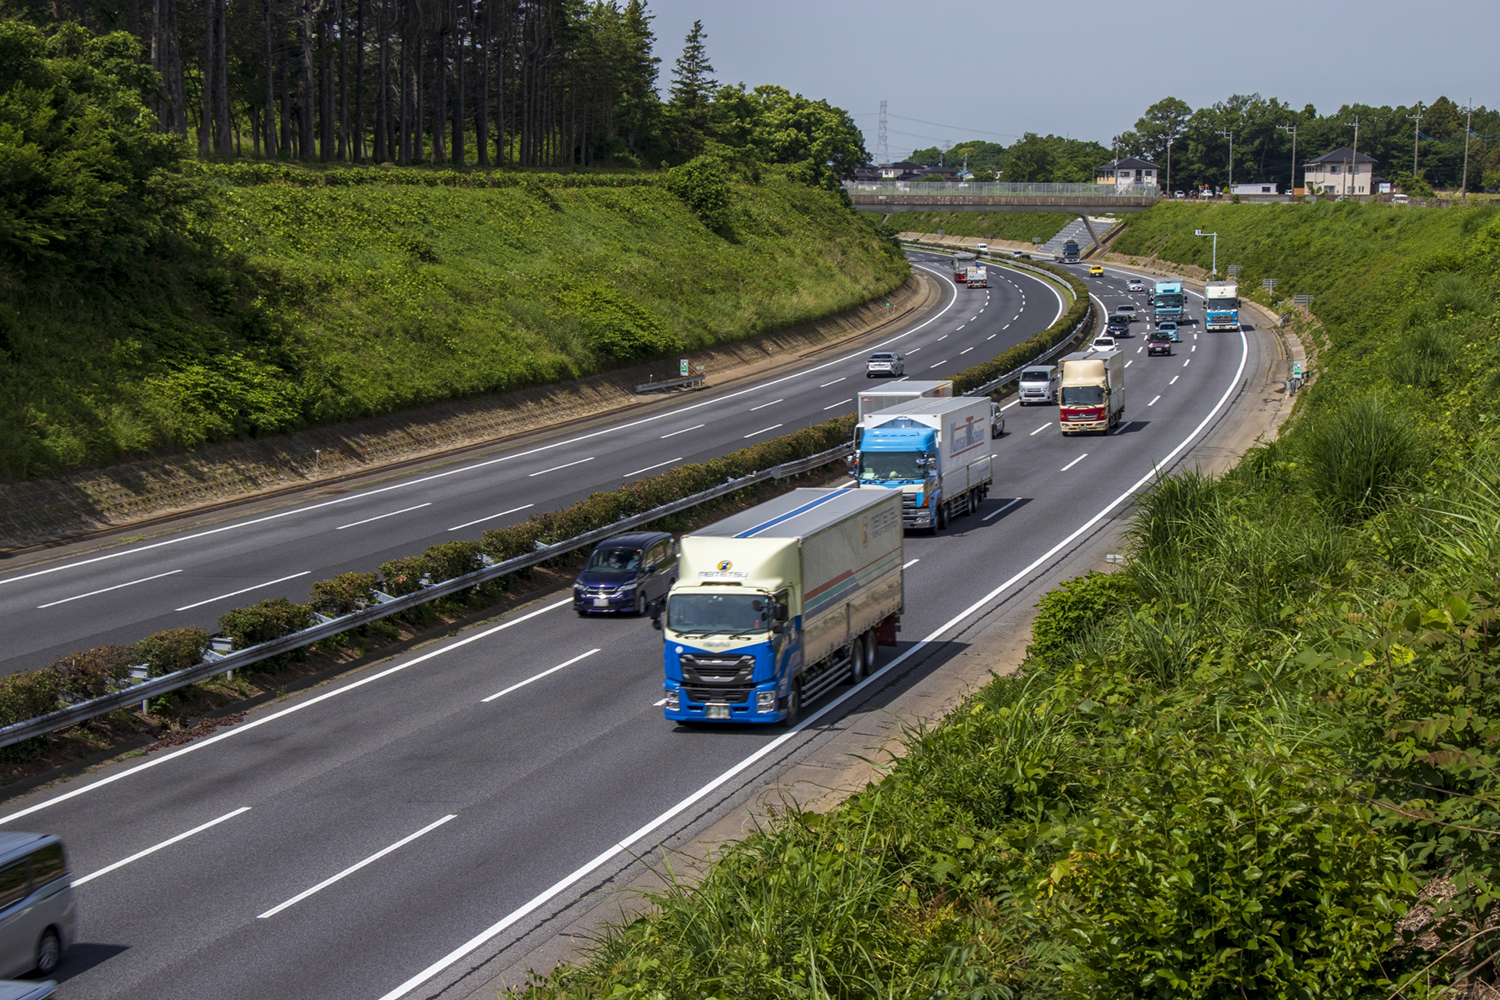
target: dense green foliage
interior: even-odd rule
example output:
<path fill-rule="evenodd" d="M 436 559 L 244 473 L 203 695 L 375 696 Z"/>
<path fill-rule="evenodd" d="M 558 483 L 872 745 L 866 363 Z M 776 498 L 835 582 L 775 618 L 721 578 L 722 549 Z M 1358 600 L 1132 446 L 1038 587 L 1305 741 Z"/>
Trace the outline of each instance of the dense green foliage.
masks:
<path fill-rule="evenodd" d="M 1317 282 L 1330 342 L 1299 419 L 1220 478 L 1189 472 L 1162 481 L 1139 499 L 1122 572 L 1075 580 L 1044 599 L 1023 674 L 995 679 L 937 727 L 911 732 L 889 775 L 828 816 L 792 811 L 726 852 L 699 884 L 658 895 L 653 914 L 609 932 L 588 964 L 562 967 L 533 986 L 536 997 L 1293 997 L 1436 996 L 1449 985 L 1492 976 L 1500 857 L 1500 650 L 1492 638 L 1500 615 L 1500 442 L 1491 408 L 1500 351 L 1500 219 L 1488 212 L 1432 212 L 1408 220 L 1381 206 L 1293 206 L 1270 238 L 1264 209 L 1248 206 L 1213 218 L 1220 235 L 1272 265 L 1278 240 L 1295 255 L 1333 228 L 1349 251 L 1322 263 Z M 1143 233 L 1177 231 L 1182 216 L 1157 209 L 1143 218 Z M 1368 246 L 1391 225 L 1410 227 L 1379 251 Z"/>
<path fill-rule="evenodd" d="M 977 139 L 960 142 L 941 152 L 936 146 L 915 150 L 907 157 L 907 161 L 927 166 L 937 166 L 943 164 L 957 168 L 966 165 L 971 172 L 999 175 L 1004 162 L 1006 150 L 1002 144 Z"/>
<path fill-rule="evenodd" d="M 201 214 L 193 242 L 141 256 L 128 273 L 61 270 L 0 290 L 4 339 L 0 356 L 0 474 L 13 479 L 137 454 L 400 410 L 446 399 L 566 380 L 666 353 L 702 348 L 819 319 L 888 291 L 906 278 L 907 266 L 892 244 L 834 195 L 788 179 L 777 168 L 733 169 L 706 158 L 648 184 L 622 184 L 615 176 L 534 175 L 500 186 L 443 184 L 469 175 L 435 175 L 435 186 L 372 183 L 379 168 L 309 171 L 271 165 L 216 168 L 206 173 L 217 208 Z"/>
<path fill-rule="evenodd" d="M 886 224 L 891 229 L 902 232 L 934 233 L 941 232 L 946 236 L 1029 242 L 1034 238 L 1048 241 L 1065 226 L 1077 219 L 1076 215 L 1065 213 L 956 212 L 909 212 L 892 214 Z"/>

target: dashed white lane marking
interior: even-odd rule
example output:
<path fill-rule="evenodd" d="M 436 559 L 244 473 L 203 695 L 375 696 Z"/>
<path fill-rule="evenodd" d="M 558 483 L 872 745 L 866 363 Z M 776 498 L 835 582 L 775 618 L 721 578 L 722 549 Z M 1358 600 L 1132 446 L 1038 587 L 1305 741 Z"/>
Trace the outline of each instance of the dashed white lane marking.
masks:
<path fill-rule="evenodd" d="M 594 455 L 586 458 L 578 460 L 528 474 L 528 478 L 534 477 L 572 467 L 589 462 L 594 460 Z"/>
<path fill-rule="evenodd" d="M 996 334 L 990 334 L 986 339 L 987 341 L 995 338 Z"/>
<path fill-rule="evenodd" d="M 1063 467 L 1060 471 L 1067 471 L 1087 457 L 1088 453 L 1083 453 L 1067 465 Z"/>
<path fill-rule="evenodd" d="M 782 422 L 777 424 L 772 425 L 743 436 L 742 439 L 748 439 L 752 437 L 760 435 L 779 428 L 783 426 Z"/>
<path fill-rule="evenodd" d="M 944 335 L 941 337 L 937 338 L 937 342 L 941 342 L 943 340 L 947 339 L 948 335 Z M 956 329 L 961 330 L 965 327 L 962 325 Z"/>
<path fill-rule="evenodd" d="M 825 411 L 853 402 L 852 397 L 838 402 L 829 406 L 821 408 Z"/>
<path fill-rule="evenodd" d="M 426 507 L 431 506 L 431 502 L 425 503 L 380 515 L 364 519 L 344 525 L 338 527 L 334 530 L 341 530 L 358 526 Z"/>
<path fill-rule="evenodd" d="M 1173 384 L 1177 381 L 1180 376 L 1174 376 L 1169 382 L 1169 386 Z"/>
<path fill-rule="evenodd" d="M 843 381 L 848 377 L 840 377 L 829 382 L 821 384 L 817 387 L 824 388 Z"/>
<path fill-rule="evenodd" d="M 945 364 L 947 359 L 943 359 L 931 365 L 930 368 L 935 368 L 943 364 Z"/>
<path fill-rule="evenodd" d="M 684 457 L 676 457 L 676 458 L 657 463 L 625 474 L 622 478 L 627 478 L 668 465 L 678 463 L 683 461 Z"/>
<path fill-rule="evenodd" d="M 1133 363 L 1133 358 L 1125 363 L 1124 367 L 1127 368 Z"/>
<path fill-rule="evenodd" d="M 127 587 L 181 573 L 182 569 L 176 569 L 144 578 L 104 588 L 79 595 L 62 599 L 38 606 L 37 609 L 44 609 Z"/>
<path fill-rule="evenodd" d="M 749 412 L 753 412 L 784 402 L 784 399 L 778 399 L 750 408 Z"/>
<path fill-rule="evenodd" d="M 1021 501 L 1022 497 L 1013 499 L 1000 508 L 982 518 L 982 522 L 986 522 L 1002 513 Z"/>
<path fill-rule="evenodd" d="M 960 357 L 964 354 L 968 353 L 975 348 L 971 347 L 959 352 Z"/>
<path fill-rule="evenodd" d="M 1184 365 L 1182 366 L 1186 367 L 1189 363 L 1190 365 L 1191 358 L 1184 360 Z"/>
<path fill-rule="evenodd" d="M 76 887 L 195 835 L 250 810 L 246 805 L 217 818 L 141 851 L 80 878 L 73 879 L 71 885 Z"/>
<path fill-rule="evenodd" d="M 1049 423 L 1040 426 L 1027 436 L 1035 436 L 1053 425 Z"/>
<path fill-rule="evenodd" d="M 513 508 L 459 525 L 447 530 L 456 531 L 477 524 L 485 522 L 505 516 L 516 513 L 534 506 L 531 502 L 517 507 Z"/>
<path fill-rule="evenodd" d="M 701 429 L 707 425 L 701 422 L 700 424 L 662 435 L 660 439 L 665 439 L 694 430 Z"/>
<path fill-rule="evenodd" d="M 481 700 L 481 703 L 490 703 L 545 677 L 564 669 L 601 651 L 601 648 L 594 648 L 553 667 L 531 676 Z"/>
<path fill-rule="evenodd" d="M 1134 421 L 1124 421 L 1112 434 L 1116 436 L 1123 432 L 1127 428 L 1132 425 Z"/>
<path fill-rule="evenodd" d="M 304 571 L 225 594 L 174 609 L 179 612 L 193 609 L 211 603 L 274 585 L 304 576 L 310 575 L 311 571 Z"/>
<path fill-rule="evenodd" d="M 903 564 L 903 570 L 907 569 L 921 561 L 920 558 L 914 558 Z"/>
<path fill-rule="evenodd" d="M 1158 395 L 1150 401 L 1147 405 L 1152 407 L 1162 396 Z"/>

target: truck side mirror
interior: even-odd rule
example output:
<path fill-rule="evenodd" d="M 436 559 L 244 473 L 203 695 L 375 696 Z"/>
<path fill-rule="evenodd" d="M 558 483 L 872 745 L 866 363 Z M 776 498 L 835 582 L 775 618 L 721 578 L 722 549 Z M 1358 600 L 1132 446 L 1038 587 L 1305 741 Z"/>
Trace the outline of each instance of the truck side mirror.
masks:
<path fill-rule="evenodd" d="M 786 629 L 786 625 L 782 622 L 773 622 L 770 629 L 773 634 L 780 635 L 785 633 Z"/>
<path fill-rule="evenodd" d="M 773 609 L 774 620 L 778 622 L 784 622 L 788 620 L 788 606 L 786 602 L 776 602 Z"/>

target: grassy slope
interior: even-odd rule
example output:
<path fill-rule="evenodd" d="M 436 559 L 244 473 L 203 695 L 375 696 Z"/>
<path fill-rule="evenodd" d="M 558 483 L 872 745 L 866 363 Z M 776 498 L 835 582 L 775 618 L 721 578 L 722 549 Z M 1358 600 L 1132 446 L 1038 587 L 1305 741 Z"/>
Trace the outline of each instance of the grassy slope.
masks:
<path fill-rule="evenodd" d="M 1465 946 L 1439 957 L 1478 926 L 1493 926 L 1500 818 L 1500 648 L 1492 640 L 1500 594 L 1500 442 L 1491 401 L 1500 384 L 1500 222 L 1495 213 L 1321 205 L 1157 210 L 1133 221 L 1126 250 L 1207 265 L 1205 241 L 1177 236 L 1198 226 L 1219 230 L 1221 259 L 1306 283 L 1333 341 L 1300 420 L 1225 477 L 1174 476 L 1143 499 L 1124 572 L 1079 579 L 1045 599 L 1024 676 L 996 679 L 937 728 L 912 734 L 891 775 L 827 817 L 792 813 L 729 850 L 699 887 L 662 895 L 657 914 L 610 933 L 590 963 L 561 969 L 534 987 L 540 996 L 1387 997 L 1409 975 L 1415 997 L 1485 963 Z M 1398 931 L 1421 886 L 1445 873 L 1467 886 L 1428 937 L 1403 945 Z"/>
<path fill-rule="evenodd" d="M 864 302 L 904 281 L 908 268 L 862 217 L 841 208 L 834 196 L 769 175 L 762 184 L 735 183 L 733 222 L 726 236 L 708 231 L 678 199 L 660 186 L 473 189 L 370 184 L 342 187 L 221 184 L 207 231 L 226 251 L 207 256 L 191 248 L 111 279 L 11 290 L 0 311 L 0 475 L 13 478 L 211 440 L 283 431 L 313 423 L 391 412 L 443 399 L 568 379 L 645 357 L 718 343 L 818 319 Z"/>
<path fill-rule="evenodd" d="M 910 212 L 892 214 L 887 224 L 897 231 L 933 233 L 940 231 L 949 236 L 982 238 L 1027 242 L 1036 236 L 1046 242 L 1077 217 L 1069 213 L 973 212 Z"/>

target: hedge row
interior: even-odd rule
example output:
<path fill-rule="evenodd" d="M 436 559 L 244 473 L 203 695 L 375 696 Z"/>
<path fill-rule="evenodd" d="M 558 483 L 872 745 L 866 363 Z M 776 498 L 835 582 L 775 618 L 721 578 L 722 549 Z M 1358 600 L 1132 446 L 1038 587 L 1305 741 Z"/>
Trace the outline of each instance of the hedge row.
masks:
<path fill-rule="evenodd" d="M 241 649 L 308 628 L 320 615 L 339 617 L 373 603 L 377 589 L 397 597 L 480 568 L 487 559 L 498 562 L 534 551 L 536 547 L 570 538 L 750 474 L 833 448 L 851 439 L 853 416 L 844 416 L 698 464 L 690 464 L 594 494 L 566 509 L 535 514 L 520 524 L 485 532 L 481 540 L 462 540 L 433 545 L 421 554 L 388 561 L 375 573 L 347 573 L 313 584 L 307 605 L 279 597 L 227 612 L 219 618 L 219 632 Z M 127 677 L 131 665 L 145 664 L 151 677 L 185 669 L 199 663 L 209 646 L 210 632 L 189 626 L 158 633 L 129 646 L 107 646 L 75 653 L 39 670 L 19 672 L 0 678 L 0 727 L 36 717 L 65 704 L 105 694 Z M 1070 282 L 1078 297 L 1071 308 L 1047 330 L 991 360 L 954 374 L 955 391 L 963 392 L 1025 363 L 1059 342 L 1090 309 L 1087 288 L 1067 273 L 1047 268 Z M 281 168 L 273 164 L 209 164 L 216 170 L 274 171 Z"/>
<path fill-rule="evenodd" d="M 662 175 L 646 173 L 533 173 L 508 170 L 460 170 L 383 166 L 343 167 L 320 169 L 295 164 L 241 162 L 237 163 L 200 163 L 187 166 L 189 174 L 242 186 L 281 183 L 307 187 L 336 187 L 377 184 L 403 186 L 486 188 L 537 187 L 548 188 L 610 187 L 615 188 L 658 185 L 663 182 Z"/>

